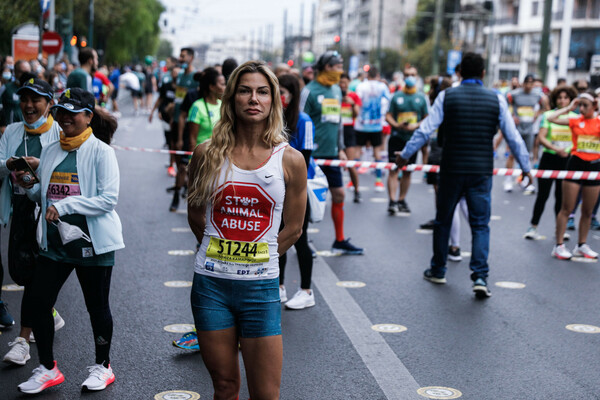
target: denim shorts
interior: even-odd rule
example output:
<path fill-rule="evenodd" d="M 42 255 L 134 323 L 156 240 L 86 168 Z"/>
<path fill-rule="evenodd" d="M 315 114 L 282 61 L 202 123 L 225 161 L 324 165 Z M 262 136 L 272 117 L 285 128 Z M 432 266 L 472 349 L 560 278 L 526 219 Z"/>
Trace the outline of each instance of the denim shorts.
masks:
<path fill-rule="evenodd" d="M 255 338 L 268 336 L 281 335 L 281 306 L 279 294 L 279 278 L 263 280 L 237 280 L 218 278 L 195 273 L 191 295 L 191 305 L 197 331 L 210 331 L 226 329 L 236 327 L 239 335 L 244 338 Z"/>

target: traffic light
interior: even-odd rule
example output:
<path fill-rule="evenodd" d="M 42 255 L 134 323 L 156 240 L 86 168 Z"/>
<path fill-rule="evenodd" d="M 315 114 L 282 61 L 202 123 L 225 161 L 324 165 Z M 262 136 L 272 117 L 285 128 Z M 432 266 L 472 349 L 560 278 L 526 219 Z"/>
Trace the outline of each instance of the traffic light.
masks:
<path fill-rule="evenodd" d="M 287 64 L 289 67 L 293 67 L 294 63 L 295 62 L 291 59 L 290 58 L 287 62 Z"/>
<path fill-rule="evenodd" d="M 339 35 L 335 35 L 334 37 L 334 41 L 335 43 L 339 43 L 341 39 Z"/>
<path fill-rule="evenodd" d="M 82 37 L 80 41 L 80 47 L 86 47 L 87 45 L 87 41 L 85 37 Z"/>
<path fill-rule="evenodd" d="M 368 72 L 370 69 L 370 65 L 367 64 L 363 66 L 363 68 L 364 72 Z"/>
<path fill-rule="evenodd" d="M 78 40 L 77 36 L 73 35 L 70 41 L 70 45 L 74 47 L 75 46 L 76 46 Z"/>

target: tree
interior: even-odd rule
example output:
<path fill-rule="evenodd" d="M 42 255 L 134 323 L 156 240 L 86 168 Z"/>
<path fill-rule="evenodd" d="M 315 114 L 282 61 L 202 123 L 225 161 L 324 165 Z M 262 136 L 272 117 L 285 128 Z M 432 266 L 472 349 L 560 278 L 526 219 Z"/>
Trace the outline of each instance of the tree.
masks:
<path fill-rule="evenodd" d="M 158 46 L 157 54 L 157 58 L 160 59 L 165 59 L 168 57 L 173 55 L 173 47 L 170 41 L 165 39 L 161 39 Z"/>
<path fill-rule="evenodd" d="M 382 77 L 392 78 L 394 72 L 402 69 L 402 60 L 403 58 L 400 52 L 394 49 L 390 48 L 384 48 L 380 51 L 383 53 L 381 63 L 380 73 Z M 378 59 L 377 49 L 372 49 L 369 54 L 369 58 L 371 65 L 377 65 Z"/>
<path fill-rule="evenodd" d="M 29 22 L 37 24 L 39 21 L 41 10 L 40 11 L 39 1 L 29 0 L 26 2 L 32 4 L 23 5 L 22 2 L 10 1 L 0 1 L 0 14 L 1 18 L 0 29 L 0 55 L 11 54 L 11 31 L 19 25 Z"/>
<path fill-rule="evenodd" d="M 404 60 L 408 63 L 415 66 L 418 70 L 421 76 L 424 76 L 430 74 L 432 70 L 433 56 L 433 37 L 431 37 L 406 54 Z M 439 70 L 442 74 L 446 71 L 447 53 L 452 48 L 451 44 L 447 38 L 442 37 L 440 41 L 440 48 L 441 54 L 439 58 Z"/>

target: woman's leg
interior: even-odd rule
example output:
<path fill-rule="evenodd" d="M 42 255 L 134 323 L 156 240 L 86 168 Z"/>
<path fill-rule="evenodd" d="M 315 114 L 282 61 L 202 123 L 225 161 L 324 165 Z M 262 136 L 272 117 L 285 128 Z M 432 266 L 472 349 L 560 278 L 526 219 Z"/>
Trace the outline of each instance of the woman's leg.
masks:
<path fill-rule="evenodd" d="M 213 331 L 197 331 L 199 345 L 204 364 L 209 372 L 212 379 L 214 390 L 214 400 L 236 400 L 240 389 L 240 373 L 238 353 L 238 338 L 235 327 L 226 329 Z M 251 370 L 250 365 L 246 364 L 247 370 Z M 242 342 L 242 348 L 246 345 Z"/>
<path fill-rule="evenodd" d="M 308 243 L 307 231 L 308 227 L 310 212 L 310 205 L 307 204 L 306 212 L 302 229 L 302 234 L 295 244 L 298 260 L 300 270 L 301 282 L 300 288 L 309 291 L 311 287 L 311 283 L 313 263 L 312 253 Z"/>
<path fill-rule="evenodd" d="M 76 269 L 77 276 L 82 289 L 87 309 L 90 317 L 94 338 L 96 358 L 95 363 L 101 364 L 107 369 L 111 361 L 109 356 L 113 330 L 113 321 L 109 303 L 110 281 L 111 283 L 112 266 L 78 266 Z"/>
<path fill-rule="evenodd" d="M 558 245 L 563 244 L 563 239 L 566 228 L 567 220 L 571 212 L 575 206 L 581 185 L 576 182 L 565 180 L 562 183 L 562 200 L 561 209 L 556 219 L 556 229 L 555 233 L 556 237 L 556 242 Z M 589 220 L 588 222 L 588 228 L 589 226 Z"/>
<path fill-rule="evenodd" d="M 276 335 L 257 338 L 240 338 L 241 349 L 247 377 L 249 393 L 252 400 L 278 400 L 280 392 L 283 352 L 282 339 L 282 335 Z"/>
<path fill-rule="evenodd" d="M 600 186 L 583 186 L 582 191 L 581 216 L 579 221 L 578 244 L 586 243 L 588 233 L 590 229 L 590 226 L 593 210 L 598 199 L 598 196 L 600 192 Z"/>

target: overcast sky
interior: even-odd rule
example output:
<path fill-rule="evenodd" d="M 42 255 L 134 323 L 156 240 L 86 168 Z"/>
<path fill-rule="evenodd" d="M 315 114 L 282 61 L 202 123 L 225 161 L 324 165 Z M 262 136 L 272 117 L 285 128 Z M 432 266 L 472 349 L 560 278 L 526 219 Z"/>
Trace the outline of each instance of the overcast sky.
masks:
<path fill-rule="evenodd" d="M 308 32 L 310 27 L 311 13 L 311 6 L 317 0 L 162 0 L 166 10 L 160 21 L 163 32 L 169 32 L 164 36 L 171 41 L 176 51 L 182 47 L 199 43 L 209 43 L 214 38 L 250 36 L 254 30 L 255 41 L 261 29 L 264 35 L 267 25 L 273 24 L 273 47 L 280 47 L 283 40 L 283 18 L 284 10 L 288 8 L 288 24 L 293 25 L 294 33 L 297 33 L 300 25 L 301 4 L 304 3 L 304 31 Z M 168 27 L 163 26 L 166 18 Z M 175 35 L 170 34 L 175 28 Z"/>

